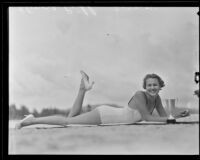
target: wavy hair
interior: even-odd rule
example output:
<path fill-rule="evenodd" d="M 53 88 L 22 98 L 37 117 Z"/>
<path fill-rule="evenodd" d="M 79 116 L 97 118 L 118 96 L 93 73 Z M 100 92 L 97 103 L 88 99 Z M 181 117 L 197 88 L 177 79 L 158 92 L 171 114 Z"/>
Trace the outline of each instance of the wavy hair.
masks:
<path fill-rule="evenodd" d="M 160 87 L 161 88 L 165 86 L 164 82 L 161 78 L 161 77 L 156 74 L 152 73 L 154 74 L 148 74 L 144 77 L 143 82 L 143 88 L 146 89 L 146 80 L 149 78 L 156 78 L 158 80 Z"/>

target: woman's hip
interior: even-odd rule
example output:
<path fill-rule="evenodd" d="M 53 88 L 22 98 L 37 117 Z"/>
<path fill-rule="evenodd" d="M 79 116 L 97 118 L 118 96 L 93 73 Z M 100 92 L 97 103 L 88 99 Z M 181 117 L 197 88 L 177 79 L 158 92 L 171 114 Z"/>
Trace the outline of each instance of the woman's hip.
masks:
<path fill-rule="evenodd" d="M 140 113 L 136 110 L 125 108 L 116 108 L 104 105 L 97 108 L 96 108 L 100 114 L 101 124 L 113 124 L 117 123 L 126 124 L 130 124 L 139 121 L 141 118 Z"/>

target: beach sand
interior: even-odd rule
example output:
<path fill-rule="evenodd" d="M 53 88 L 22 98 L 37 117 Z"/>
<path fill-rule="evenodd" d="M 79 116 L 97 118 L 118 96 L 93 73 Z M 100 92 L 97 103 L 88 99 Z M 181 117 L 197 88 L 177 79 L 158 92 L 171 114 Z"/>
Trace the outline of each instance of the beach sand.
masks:
<path fill-rule="evenodd" d="M 26 127 L 20 130 L 9 129 L 9 154 L 65 154 L 63 155 L 72 154 L 114 154 L 147 155 L 145 154 L 156 155 L 168 154 L 177 155 L 195 155 L 199 154 L 199 123 L 195 123 L 189 124 L 169 124 L 165 125 L 161 124 L 126 125 L 112 126 L 86 126 L 60 127 L 56 126 L 42 127 Z"/>

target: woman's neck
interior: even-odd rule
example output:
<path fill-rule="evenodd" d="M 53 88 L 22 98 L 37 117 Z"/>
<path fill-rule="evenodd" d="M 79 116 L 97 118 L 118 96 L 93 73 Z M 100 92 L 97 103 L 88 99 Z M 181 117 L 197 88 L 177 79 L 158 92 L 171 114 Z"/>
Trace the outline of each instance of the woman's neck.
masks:
<path fill-rule="evenodd" d="M 145 95 L 146 94 L 148 99 L 152 102 L 156 102 L 155 101 L 158 96 L 159 95 L 153 96 L 149 94 L 149 93 L 145 91 Z"/>

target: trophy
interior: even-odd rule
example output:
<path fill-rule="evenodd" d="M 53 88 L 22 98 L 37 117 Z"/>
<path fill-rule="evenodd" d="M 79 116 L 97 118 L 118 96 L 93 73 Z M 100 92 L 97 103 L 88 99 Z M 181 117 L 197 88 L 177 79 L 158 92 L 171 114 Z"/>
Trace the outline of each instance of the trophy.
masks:
<path fill-rule="evenodd" d="M 166 102 L 167 107 L 169 111 L 169 116 L 167 120 L 167 123 L 175 123 L 176 121 L 172 114 L 172 112 L 175 108 L 175 99 L 167 99 Z"/>

